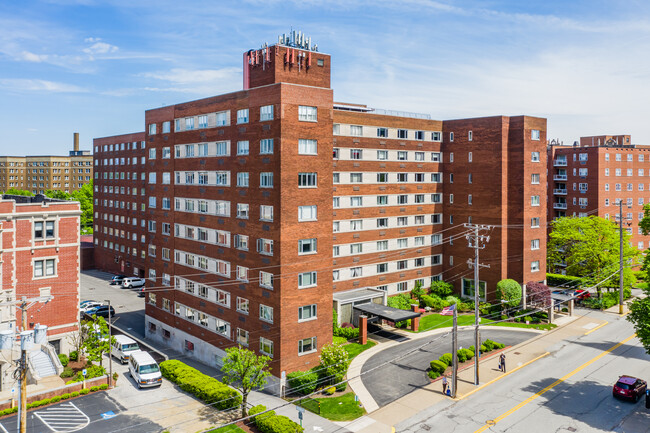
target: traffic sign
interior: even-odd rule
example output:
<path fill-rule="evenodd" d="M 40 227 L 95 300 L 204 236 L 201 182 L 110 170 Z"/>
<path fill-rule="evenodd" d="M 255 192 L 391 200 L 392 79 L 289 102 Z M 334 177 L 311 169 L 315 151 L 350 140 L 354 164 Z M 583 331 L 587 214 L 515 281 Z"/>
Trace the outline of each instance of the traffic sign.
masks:
<path fill-rule="evenodd" d="M 303 413 L 305 412 L 305 408 L 300 406 L 296 406 L 296 408 L 299 413 Z"/>
<path fill-rule="evenodd" d="M 87 374 L 87 370 L 85 369 L 82 370 L 82 375 L 85 377 Z"/>

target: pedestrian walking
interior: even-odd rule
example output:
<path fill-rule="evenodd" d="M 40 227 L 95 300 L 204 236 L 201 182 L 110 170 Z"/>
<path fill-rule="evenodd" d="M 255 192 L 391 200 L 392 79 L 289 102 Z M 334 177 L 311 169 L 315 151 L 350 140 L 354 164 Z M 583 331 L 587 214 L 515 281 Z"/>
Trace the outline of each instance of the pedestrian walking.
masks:
<path fill-rule="evenodd" d="M 506 357 L 504 353 L 500 354 L 499 363 L 500 370 L 504 373 L 506 372 Z"/>
<path fill-rule="evenodd" d="M 447 377 L 446 375 L 443 375 L 442 384 L 443 391 L 443 395 L 446 395 L 447 393 L 448 384 Z"/>

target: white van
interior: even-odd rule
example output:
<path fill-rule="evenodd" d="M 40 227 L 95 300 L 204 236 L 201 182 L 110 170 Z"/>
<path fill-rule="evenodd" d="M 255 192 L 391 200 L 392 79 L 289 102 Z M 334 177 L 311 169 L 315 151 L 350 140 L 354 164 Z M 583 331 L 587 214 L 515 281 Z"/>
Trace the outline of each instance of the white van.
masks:
<path fill-rule="evenodd" d="M 114 341 L 111 345 L 111 356 L 118 358 L 121 362 L 123 364 L 127 363 L 129 358 L 130 353 L 140 350 L 138 343 L 131 338 L 125 335 L 114 335 Z"/>
<path fill-rule="evenodd" d="M 128 289 L 142 287 L 145 285 L 146 280 L 142 278 L 134 277 L 127 277 L 122 280 L 122 287 Z"/>
<path fill-rule="evenodd" d="M 162 377 L 159 366 L 153 358 L 146 352 L 140 351 L 130 352 L 128 367 L 129 365 L 129 372 L 138 386 L 138 388 L 146 387 L 159 386 L 162 384 Z"/>

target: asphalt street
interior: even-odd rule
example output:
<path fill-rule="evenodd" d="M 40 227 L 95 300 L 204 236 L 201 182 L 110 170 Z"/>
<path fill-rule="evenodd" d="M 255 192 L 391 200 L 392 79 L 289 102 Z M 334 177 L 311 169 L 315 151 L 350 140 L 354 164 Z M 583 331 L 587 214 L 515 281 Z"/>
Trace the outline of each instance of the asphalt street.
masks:
<path fill-rule="evenodd" d="M 27 415 L 27 426 L 26 431 L 30 433 L 59 432 L 69 432 L 73 431 L 99 433 L 125 432 L 142 433 L 162 432 L 162 427 L 149 420 L 139 416 L 126 413 L 125 408 L 115 401 L 105 392 L 99 392 L 49 406 L 29 411 Z M 17 415 L 1 419 L 0 424 L 0 430 L 4 433 L 17 433 Z"/>
<path fill-rule="evenodd" d="M 451 336 L 434 335 L 429 338 L 407 341 L 380 352 L 368 359 L 362 369 L 362 382 L 380 407 L 385 405 L 417 389 L 428 385 L 430 381 L 426 373 L 430 361 L 437 359 L 443 354 L 451 351 Z M 505 330 L 494 328 L 481 328 L 481 340 L 489 339 L 510 346 L 516 345 L 539 334 L 534 332 L 528 332 Z M 474 332 L 470 330 L 459 331 L 458 341 L 459 347 L 467 348 L 474 345 Z M 369 371 L 377 366 L 393 359 L 396 361 L 374 371 Z M 497 368 L 497 359 L 495 358 L 493 368 Z M 401 358 L 406 353 L 415 349 L 415 351 Z"/>
<path fill-rule="evenodd" d="M 564 340 L 547 349 L 550 355 L 511 375 L 506 376 L 482 390 L 458 402 L 446 400 L 395 426 L 397 432 L 443 431 L 447 433 L 482 432 L 517 432 L 536 433 L 559 432 L 617 432 L 650 433 L 650 410 L 645 408 L 643 398 L 637 404 L 616 399 L 612 395 L 612 387 L 620 375 L 626 374 L 650 380 L 649 356 L 634 336 L 634 329 L 627 321 L 615 314 L 595 313 L 610 321 L 607 325 L 589 334 Z"/>

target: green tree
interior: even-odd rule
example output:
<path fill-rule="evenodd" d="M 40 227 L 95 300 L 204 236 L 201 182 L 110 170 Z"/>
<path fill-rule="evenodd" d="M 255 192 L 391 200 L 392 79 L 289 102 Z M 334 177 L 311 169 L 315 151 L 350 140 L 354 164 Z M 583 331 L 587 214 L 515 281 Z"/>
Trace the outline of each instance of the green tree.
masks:
<path fill-rule="evenodd" d="M 45 196 L 55 199 L 64 200 L 71 200 L 71 195 L 68 193 L 64 191 L 58 190 L 46 190 L 45 192 Z"/>
<path fill-rule="evenodd" d="M 14 188 L 10 188 L 3 194 L 14 195 L 29 196 L 33 196 L 35 195 L 31 192 L 26 190 L 19 190 Z"/>
<path fill-rule="evenodd" d="M 619 277 L 617 272 L 619 268 L 619 235 L 617 225 L 611 221 L 595 216 L 587 217 L 564 217 L 553 220 L 552 229 L 547 246 L 547 268 L 557 273 L 561 270 L 560 263 L 566 263 L 565 271 L 567 275 L 582 277 L 589 286 L 600 282 L 609 277 L 602 285 L 606 287 L 617 287 Z M 640 254 L 638 250 L 630 245 L 630 235 L 624 230 L 623 235 L 623 256 L 626 263 L 636 263 Z M 634 283 L 635 279 L 629 266 L 624 268 L 624 284 L 628 286 Z M 601 284 L 597 288 L 600 298 Z"/>
<path fill-rule="evenodd" d="M 92 233 L 93 219 L 93 180 L 81 186 L 83 187 L 75 191 L 70 195 L 73 200 L 79 201 L 82 214 L 80 220 L 80 224 L 82 233 Z"/>
<path fill-rule="evenodd" d="M 442 281 L 432 281 L 430 288 L 430 293 L 437 296 L 441 298 L 445 298 L 453 294 L 453 285 L 449 283 Z"/>
<path fill-rule="evenodd" d="M 223 358 L 223 365 L 221 369 L 224 374 L 223 382 L 234 387 L 242 394 L 241 414 L 242 418 L 246 416 L 246 407 L 248 394 L 253 390 L 264 386 L 267 382 L 266 378 L 270 375 L 268 363 L 272 360 L 267 356 L 262 355 L 258 356 L 253 352 L 240 346 L 226 349 L 226 357 Z"/>
<path fill-rule="evenodd" d="M 645 204 L 643 207 L 644 214 L 643 218 L 639 221 L 639 227 L 641 230 L 643 235 L 647 235 L 650 234 L 650 204 Z"/>
<path fill-rule="evenodd" d="M 346 373 L 350 362 L 347 351 L 339 344 L 333 343 L 322 347 L 320 357 L 321 365 L 325 370 L 327 374 L 335 383 L 341 381 Z"/>
<path fill-rule="evenodd" d="M 422 283 L 418 280 L 419 281 L 416 281 L 415 285 L 411 292 L 411 296 L 419 301 L 421 301 L 422 296 L 426 294 L 423 288 L 421 287 L 423 287 Z"/>
<path fill-rule="evenodd" d="M 635 328 L 637 336 L 648 354 L 650 354 L 650 289 L 646 289 L 645 292 L 647 296 L 644 298 L 637 298 L 630 303 L 628 305 L 630 311 L 628 315 L 626 316 L 627 320 L 633 324 Z"/>
<path fill-rule="evenodd" d="M 110 346 L 114 341 L 114 336 L 109 342 L 109 334 L 108 325 L 105 319 L 102 317 L 93 316 L 93 319 L 82 324 L 87 328 L 83 331 L 86 337 L 82 344 L 83 351 L 87 354 L 88 359 L 93 362 L 98 362 L 101 367 L 103 363 L 103 354 L 110 351 Z"/>
<path fill-rule="evenodd" d="M 496 299 L 501 302 L 503 308 L 512 308 L 516 307 L 521 303 L 522 293 L 522 287 L 518 282 L 512 279 L 503 279 L 496 284 Z"/>

